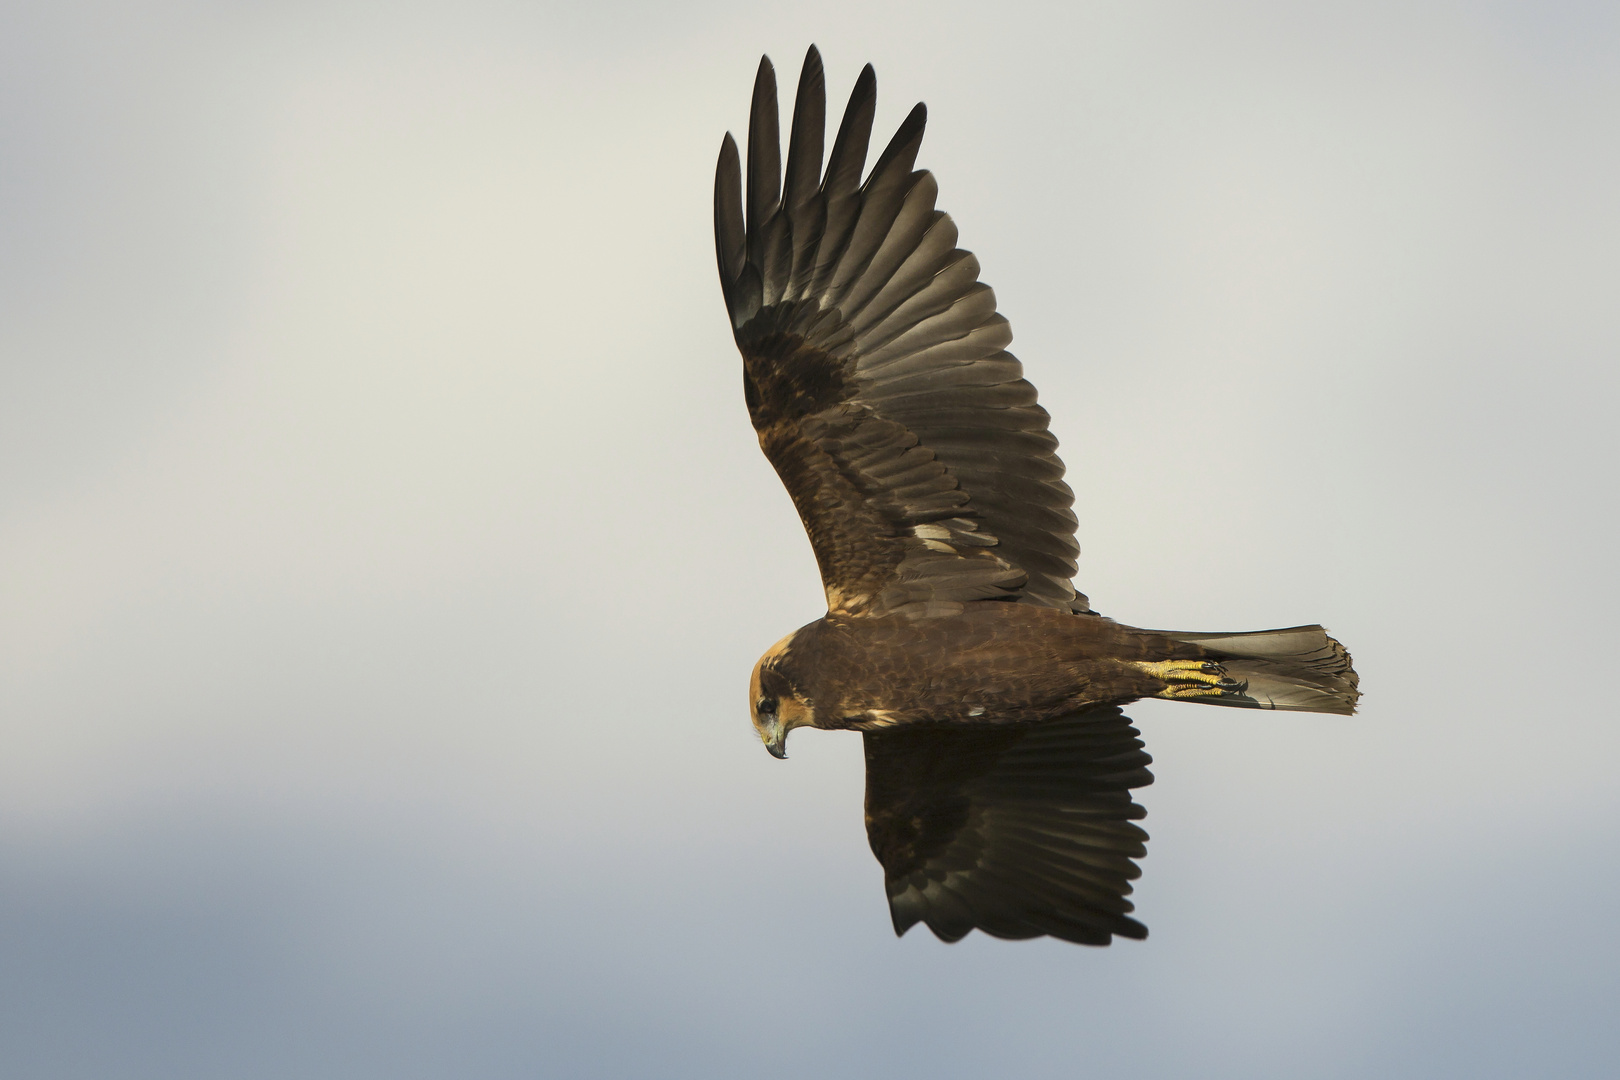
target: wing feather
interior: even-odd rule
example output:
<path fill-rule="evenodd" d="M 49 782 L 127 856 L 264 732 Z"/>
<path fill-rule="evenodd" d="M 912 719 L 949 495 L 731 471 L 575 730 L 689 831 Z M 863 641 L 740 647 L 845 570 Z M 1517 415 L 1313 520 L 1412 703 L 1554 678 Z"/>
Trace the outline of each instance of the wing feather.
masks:
<path fill-rule="evenodd" d="M 859 210 L 827 290 L 828 306 L 838 307 L 865 272 L 884 241 L 888 238 L 903 207 L 908 190 L 919 180 L 911 171 L 926 122 L 926 108 L 920 102 L 903 122 L 860 191 Z"/>
<path fill-rule="evenodd" d="M 857 78 L 829 159 L 822 190 L 825 213 L 825 227 L 817 245 L 815 269 L 806 294 L 811 297 L 823 293 L 845 247 L 860 208 L 860 185 L 872 128 L 876 96 L 875 71 L 868 63 Z M 812 45 L 807 58 L 813 56 L 819 65 L 819 54 Z"/>
<path fill-rule="evenodd" d="M 790 136 L 783 200 L 791 241 L 791 272 L 785 290 L 785 298 L 795 299 L 801 296 L 813 272 L 824 219 L 825 208 L 819 189 L 824 150 L 825 108 L 825 78 L 820 56 L 813 49 L 807 56 L 799 84 Z"/>
<path fill-rule="evenodd" d="M 772 291 L 768 273 L 771 268 L 767 253 L 772 221 L 779 206 L 779 190 L 781 171 L 776 85 L 774 69 L 767 58 L 762 58 L 756 78 L 751 108 L 747 163 L 747 218 L 750 261 L 760 268 L 768 297 Z"/>
<path fill-rule="evenodd" d="M 740 165 L 736 143 L 728 132 L 723 141 L 716 170 L 715 197 L 715 226 L 717 258 L 729 308 L 735 306 L 733 295 L 735 283 L 742 273 L 746 262 L 746 229 L 742 213 Z"/>

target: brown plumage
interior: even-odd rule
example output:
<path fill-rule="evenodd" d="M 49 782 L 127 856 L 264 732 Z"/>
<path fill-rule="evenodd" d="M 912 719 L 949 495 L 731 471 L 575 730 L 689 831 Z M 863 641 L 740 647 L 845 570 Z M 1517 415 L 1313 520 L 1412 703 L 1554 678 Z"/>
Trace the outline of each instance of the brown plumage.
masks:
<path fill-rule="evenodd" d="M 1126 899 L 1145 840 L 1129 790 L 1150 782 L 1149 757 L 1117 706 L 1147 695 L 1241 707 L 1352 713 L 1359 692 L 1349 654 L 1317 625 L 1237 635 L 1141 630 L 1096 615 L 1074 587 L 1076 519 L 1047 416 L 1007 347 L 1012 333 L 948 216 L 936 209 L 933 176 L 913 169 L 927 114 L 919 103 L 862 182 L 875 102 L 875 74 L 862 70 L 823 171 L 825 111 L 823 67 L 813 46 L 801 74 L 784 176 L 780 155 L 774 69 L 762 59 L 752 101 L 746 177 L 730 134 L 722 144 L 715 185 L 716 251 L 723 291 L 744 366 L 744 395 L 759 442 L 798 508 L 821 571 L 829 613 L 774 645 L 755 667 L 750 692 L 755 726 L 775 756 L 793 727 L 848 728 L 866 733 L 868 837 L 884 871 L 897 933 L 920 921 L 953 942 L 975 927 L 1002 937 L 1054 936 L 1093 944 L 1146 935 Z"/>

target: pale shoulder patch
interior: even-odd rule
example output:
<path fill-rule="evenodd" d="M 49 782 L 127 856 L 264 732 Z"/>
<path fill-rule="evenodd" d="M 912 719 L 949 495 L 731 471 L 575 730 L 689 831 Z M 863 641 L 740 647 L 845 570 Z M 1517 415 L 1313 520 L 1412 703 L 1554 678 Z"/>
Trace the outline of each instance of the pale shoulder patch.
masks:
<path fill-rule="evenodd" d="M 834 614 L 853 614 L 870 605 L 872 599 L 869 594 L 845 590 L 837 586 L 829 586 L 825 589 L 829 613 Z"/>
<path fill-rule="evenodd" d="M 770 647 L 761 657 L 759 663 L 762 666 L 770 662 L 786 658 L 790 653 L 792 643 L 798 632 L 797 629 L 782 638 Z"/>

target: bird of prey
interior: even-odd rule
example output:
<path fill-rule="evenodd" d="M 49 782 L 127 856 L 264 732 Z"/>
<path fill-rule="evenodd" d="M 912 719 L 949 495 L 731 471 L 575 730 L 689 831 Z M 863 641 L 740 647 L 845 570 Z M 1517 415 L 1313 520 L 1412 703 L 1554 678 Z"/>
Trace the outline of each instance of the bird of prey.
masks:
<path fill-rule="evenodd" d="M 1130 790 L 1151 783 L 1148 754 L 1119 706 L 1144 697 L 1239 707 L 1351 714 L 1359 695 L 1349 653 L 1318 625 L 1245 633 L 1196 633 L 1141 629 L 1102 617 L 1074 587 L 1077 524 L 1047 415 L 1008 347 L 1012 333 L 950 217 L 935 208 L 937 181 L 914 166 L 927 116 L 922 103 L 913 109 L 863 180 L 877 92 L 873 67 L 862 70 L 824 164 L 825 87 L 821 57 L 812 45 L 802 68 L 783 172 L 774 67 L 762 58 L 753 94 L 745 175 L 731 134 L 722 142 L 715 182 L 715 237 L 720 280 L 743 365 L 745 401 L 761 447 L 788 490 L 808 534 L 824 585 L 828 612 L 768 649 L 749 682 L 752 722 L 769 752 L 781 759 L 789 732 L 800 727 L 862 731 L 867 769 L 866 819 L 870 844 L 882 866 L 896 933 L 922 922 L 947 942 L 977 929 L 1003 938 L 1050 936 L 1091 945 L 1147 935 L 1127 898 L 1147 837 Z"/>

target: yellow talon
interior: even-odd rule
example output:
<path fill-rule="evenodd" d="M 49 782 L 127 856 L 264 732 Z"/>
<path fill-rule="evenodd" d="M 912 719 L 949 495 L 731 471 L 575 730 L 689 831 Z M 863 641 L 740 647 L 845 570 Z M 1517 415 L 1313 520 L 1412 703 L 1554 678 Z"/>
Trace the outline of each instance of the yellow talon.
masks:
<path fill-rule="evenodd" d="M 1221 697 L 1225 691 L 1217 687 L 1199 684 L 1173 684 L 1155 696 L 1167 699 L 1193 698 L 1207 696 Z"/>
<path fill-rule="evenodd" d="M 1170 660 L 1158 662 L 1133 662 L 1132 666 L 1168 684 L 1165 689 L 1154 696 L 1168 699 L 1180 699 L 1222 695 L 1242 689 L 1240 684 L 1231 679 L 1220 664 L 1206 660 Z"/>

